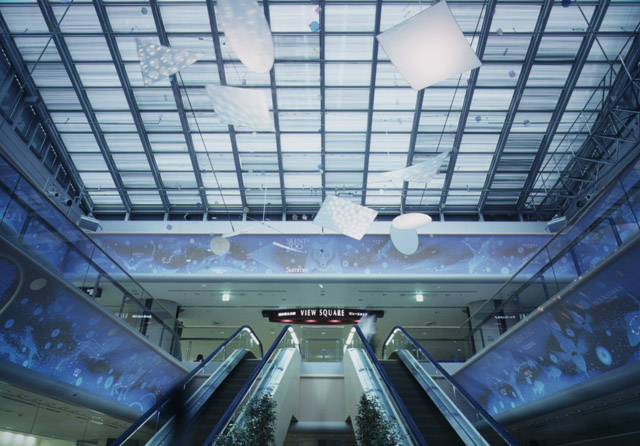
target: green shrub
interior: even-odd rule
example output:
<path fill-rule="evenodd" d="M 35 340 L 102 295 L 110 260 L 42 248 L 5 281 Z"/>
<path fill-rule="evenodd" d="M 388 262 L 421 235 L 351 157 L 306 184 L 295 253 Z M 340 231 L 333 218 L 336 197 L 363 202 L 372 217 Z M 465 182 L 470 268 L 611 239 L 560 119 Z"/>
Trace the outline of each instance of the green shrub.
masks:
<path fill-rule="evenodd" d="M 216 446 L 275 446 L 276 403 L 269 393 L 265 393 L 260 396 L 253 397 L 247 404 L 243 410 L 243 414 L 240 420 L 241 423 L 231 426 L 215 443 Z"/>
<path fill-rule="evenodd" d="M 385 414 L 377 398 L 363 394 L 360 400 L 358 408 L 358 414 L 356 418 L 357 434 L 356 439 L 359 446 L 393 446 L 398 444 L 399 439 L 393 422 L 385 417 Z"/>

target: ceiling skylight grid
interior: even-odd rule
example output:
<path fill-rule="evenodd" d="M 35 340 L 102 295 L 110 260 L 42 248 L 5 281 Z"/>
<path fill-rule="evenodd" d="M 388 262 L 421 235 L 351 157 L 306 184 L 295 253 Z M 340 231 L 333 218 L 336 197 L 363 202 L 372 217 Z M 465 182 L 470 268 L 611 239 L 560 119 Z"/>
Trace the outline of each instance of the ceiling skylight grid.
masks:
<path fill-rule="evenodd" d="M 640 15 L 640 2 L 588 1 L 572 2 L 569 8 L 545 1 L 495 2 L 450 0 L 449 5 L 457 22 L 484 63 L 481 69 L 448 79 L 419 92 L 412 91 L 381 48 L 374 59 L 377 8 L 382 32 L 428 7 L 419 2 L 371 1 L 272 1 L 260 6 L 268 12 L 275 45 L 274 75 L 252 73 L 242 65 L 217 26 L 212 27 L 214 1 L 97 2 L 114 29 L 105 35 L 94 2 L 48 3 L 60 25 L 60 34 L 44 49 L 51 35 L 37 3 L 3 2 L 0 10 L 62 138 L 92 197 L 95 193 L 97 207 L 105 211 L 172 211 L 180 209 L 225 213 L 221 197 L 212 205 L 206 197 L 234 191 L 230 212 L 239 213 L 251 195 L 251 212 L 257 212 L 261 184 L 281 199 L 269 199 L 269 212 L 303 209 L 313 213 L 327 193 L 345 193 L 358 202 L 398 213 L 402 206 L 425 206 L 433 210 L 475 212 L 516 209 L 527 211 L 526 196 L 541 189 L 541 180 L 534 181 L 537 169 L 545 170 L 544 187 L 556 177 L 548 175 L 565 167 L 594 122 L 613 77 L 602 84 L 612 65 L 617 74 Z M 254 132 L 221 124 L 203 88 L 208 82 L 267 91 L 277 132 Z M 144 87 L 134 38 L 148 38 L 175 48 L 204 53 L 204 57 L 171 80 Z M 416 163 L 453 146 L 454 150 L 430 184 L 406 184 L 396 187 L 374 179 L 378 173 Z M 153 189 L 154 194 L 136 194 L 127 205 L 127 190 Z M 160 201 L 165 192 L 180 192 L 163 205 Z M 465 189 L 479 192 L 464 202 Z M 111 52 L 116 47 L 122 60 L 114 60 Z M 596 20 L 592 34 L 586 22 Z M 165 28 L 157 30 L 159 17 Z"/>

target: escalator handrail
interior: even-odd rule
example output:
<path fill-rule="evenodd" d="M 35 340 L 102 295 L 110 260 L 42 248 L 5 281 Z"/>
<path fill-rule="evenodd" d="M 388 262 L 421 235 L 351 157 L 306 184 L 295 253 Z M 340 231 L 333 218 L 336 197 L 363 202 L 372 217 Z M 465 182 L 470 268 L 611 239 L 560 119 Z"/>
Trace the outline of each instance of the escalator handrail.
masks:
<path fill-rule="evenodd" d="M 273 354 L 279 344 L 291 327 L 291 325 L 286 325 L 281 331 L 265 354 L 263 355 L 261 360 L 249 377 L 240 389 L 236 396 L 222 416 L 205 441 L 202 446 L 209 445 L 221 435 L 229 422 L 231 418 L 246 395 L 253 383 Z"/>
<path fill-rule="evenodd" d="M 373 349 L 366 339 L 359 326 L 355 325 L 356 332 L 360 338 L 371 361 L 375 366 L 378 373 L 392 397 L 397 408 L 400 412 L 413 436 L 419 446 L 428 446 L 428 444 L 421 433 L 396 390 L 388 376 L 384 370 Z"/>
<path fill-rule="evenodd" d="M 247 329 L 253 334 L 258 343 L 260 351 L 260 356 L 263 357 L 263 348 L 261 343 L 250 326 L 246 325 L 240 327 L 188 374 L 169 392 L 140 417 L 121 435 L 113 442 L 109 446 L 118 446 L 122 445 L 142 426 L 165 404 L 179 392 L 183 391 L 184 386 L 195 376 L 208 365 L 209 362 L 241 332 Z"/>
<path fill-rule="evenodd" d="M 430 353 L 425 349 L 408 333 L 404 327 L 398 325 L 392 329 L 390 334 L 383 345 L 382 352 L 382 357 L 385 358 L 385 348 L 387 343 L 396 330 L 400 330 L 414 345 L 436 368 L 449 383 L 454 387 L 456 391 L 463 395 L 466 400 L 476 409 L 485 420 L 500 436 L 509 446 L 517 446 L 520 444 L 508 434 L 502 427 L 453 377 L 446 371 Z"/>

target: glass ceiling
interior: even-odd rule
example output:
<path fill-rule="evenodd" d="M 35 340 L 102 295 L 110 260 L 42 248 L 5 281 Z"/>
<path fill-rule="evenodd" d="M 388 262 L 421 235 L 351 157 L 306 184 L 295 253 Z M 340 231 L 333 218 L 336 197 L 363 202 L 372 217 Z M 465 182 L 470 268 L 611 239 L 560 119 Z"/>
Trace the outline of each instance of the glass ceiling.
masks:
<path fill-rule="evenodd" d="M 250 73 L 228 46 L 212 1 L 1 1 L 0 14 L 35 83 L 54 124 L 81 180 L 94 212 L 194 212 L 225 215 L 247 212 L 256 214 L 315 213 L 326 195 L 336 194 L 388 214 L 420 210 L 433 213 L 529 213 L 539 204 L 587 137 L 604 99 L 639 31 L 640 1 L 571 1 L 567 8 L 560 2 L 525 0 L 449 1 L 449 5 L 459 25 L 484 65 L 419 92 L 410 88 L 373 37 L 428 7 L 432 2 L 404 1 L 262 1 L 273 34 L 276 62 L 270 74 Z M 276 132 L 250 132 L 220 123 L 204 88 L 210 83 L 269 91 Z M 171 78 L 147 87 L 143 85 L 135 38 L 149 38 L 160 44 L 206 54 L 202 59 Z M 453 149 L 435 178 L 426 184 L 384 181 L 376 174 L 418 163 L 448 149 Z"/>

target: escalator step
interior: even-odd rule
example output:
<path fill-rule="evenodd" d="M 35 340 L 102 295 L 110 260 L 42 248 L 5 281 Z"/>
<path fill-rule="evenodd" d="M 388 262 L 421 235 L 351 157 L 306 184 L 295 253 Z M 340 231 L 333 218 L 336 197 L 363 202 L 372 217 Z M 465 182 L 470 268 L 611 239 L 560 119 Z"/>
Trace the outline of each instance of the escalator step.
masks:
<path fill-rule="evenodd" d="M 427 442 L 431 446 L 448 446 L 465 445 L 436 406 L 402 362 L 398 361 L 381 361 L 384 369 L 418 428 Z"/>

